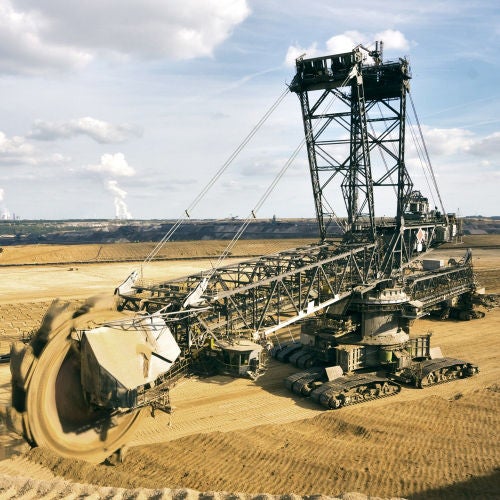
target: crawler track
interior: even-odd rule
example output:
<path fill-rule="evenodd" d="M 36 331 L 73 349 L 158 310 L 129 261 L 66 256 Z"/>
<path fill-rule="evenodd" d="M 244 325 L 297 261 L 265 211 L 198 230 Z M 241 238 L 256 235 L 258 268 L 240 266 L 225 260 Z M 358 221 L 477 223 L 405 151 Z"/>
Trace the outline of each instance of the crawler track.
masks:
<path fill-rule="evenodd" d="M 451 382 L 458 379 L 472 376 L 480 371 L 477 366 L 461 360 L 450 358 L 440 358 L 436 359 L 423 361 L 420 366 L 421 371 L 418 376 L 416 383 L 417 387 L 424 388 L 428 386 Z"/>
<path fill-rule="evenodd" d="M 311 368 L 311 369 L 291 375 L 285 379 L 285 385 L 288 389 L 297 394 L 303 396 L 309 396 L 314 389 L 316 385 L 326 382 L 326 376 L 324 368 Z"/>
<path fill-rule="evenodd" d="M 340 377 L 332 381 L 325 383 L 311 393 L 311 398 L 325 407 L 331 409 L 335 409 L 385 397 L 396 395 L 401 389 L 400 385 L 385 378 L 370 374 L 357 374 L 349 376 Z"/>
<path fill-rule="evenodd" d="M 310 396 L 312 400 L 328 409 L 334 409 L 395 395 L 400 392 L 401 386 L 397 383 L 386 378 L 371 374 L 358 374 L 339 377 L 331 381 L 326 381 L 326 375 L 324 369 L 318 368 L 313 368 L 309 370 L 291 375 L 285 379 L 285 386 L 294 393 L 306 397 Z"/>

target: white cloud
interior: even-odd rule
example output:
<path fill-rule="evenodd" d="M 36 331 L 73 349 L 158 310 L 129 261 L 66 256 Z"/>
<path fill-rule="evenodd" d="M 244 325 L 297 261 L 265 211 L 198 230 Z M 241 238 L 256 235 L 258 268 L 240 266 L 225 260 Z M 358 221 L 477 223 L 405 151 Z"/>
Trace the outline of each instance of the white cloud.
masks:
<path fill-rule="evenodd" d="M 17 164 L 22 163 L 34 164 L 36 161 L 34 157 L 35 152 L 33 146 L 26 142 L 25 138 L 18 136 L 13 136 L 12 138 L 8 138 L 3 132 L 0 132 L 0 163 L 6 164 L 13 163 Z"/>
<path fill-rule="evenodd" d="M 250 13 L 246 0 L 184 0 L 180 2 L 166 2 L 131 0 L 87 0 L 83 2 L 69 2 L 65 0 L 2 0 L 0 7 L 0 72 L 7 73 L 37 74 L 55 70 L 69 70 L 85 66 L 98 54 L 113 54 L 124 57 L 183 59 L 211 56 L 214 50 L 230 36 L 234 28 L 243 21 Z"/>
<path fill-rule="evenodd" d="M 4 199 L 4 189 L 2 188 L 0 188 L 0 201 L 3 201 Z"/>
<path fill-rule="evenodd" d="M 307 2 L 201 0 L 197 1 L 123 0 L 87 0 L 73 3 L 66 0 L 0 0 L 0 83 L 2 91 L 4 144 L 0 148 L 0 185 L 19 212 L 28 217 L 112 216 L 114 195 L 104 186 L 107 179 L 115 179 L 128 193 L 134 217 L 175 217 L 182 211 L 191 192 L 196 193 L 262 115 L 294 73 L 294 59 L 306 51 L 306 58 L 351 49 L 360 42 L 367 46 L 377 39 L 384 40 L 386 60 L 410 54 L 414 75 L 412 85 L 423 122 L 438 127 L 428 138 L 430 156 L 444 188 L 463 181 L 456 193 L 467 191 L 469 210 L 495 213 L 492 183 L 481 182 L 481 189 L 490 190 L 475 197 L 468 195 L 474 168 L 490 175 L 500 164 L 494 148 L 498 119 L 498 101 L 495 97 L 495 54 L 498 38 L 491 1 L 479 3 L 423 2 L 416 6 L 391 0 L 374 8 L 365 0 L 358 2 L 314 0 Z M 256 190 L 238 191 L 231 200 L 210 194 L 203 216 L 233 213 L 245 214 L 262 193 L 277 168 L 276 159 L 286 159 L 303 137 L 300 105 L 291 93 L 249 146 L 235 164 L 237 181 L 255 183 Z M 301 183 L 272 194 L 285 202 L 272 211 L 281 216 L 298 213 L 294 198 L 299 191 L 306 216 L 314 211 L 306 165 L 296 175 L 305 177 Z M 115 169 L 101 164 L 101 154 L 121 151 L 137 171 L 144 164 L 152 175 L 114 176 Z M 134 137 L 125 130 L 117 130 L 123 122 L 140 123 L 148 135 L 122 146 L 116 143 Z M 286 54 L 290 66 L 265 75 L 266 69 L 274 69 Z M 214 53 L 217 60 L 174 61 Z M 36 78 L 5 76 L 7 72 L 43 75 Z M 81 122 L 82 116 L 102 120 L 102 124 Z M 86 70 L 66 75 L 56 73 L 82 67 Z M 479 81 L 484 102 L 476 103 Z M 449 91 L 441 91 L 451 82 L 460 82 Z M 443 127 L 462 127 L 452 134 Z M 57 152 L 74 158 L 69 163 Z M 307 156 L 304 150 L 299 154 L 305 164 Z M 244 82 L 243 92 L 233 91 Z M 93 172 L 84 167 L 95 163 Z M 161 196 L 160 185 L 169 195 Z M 33 125 L 35 117 L 45 120 Z M 255 14 L 247 15 L 249 5 Z M 413 157 L 408 146 L 407 158 Z"/>
<path fill-rule="evenodd" d="M 52 153 L 47 159 L 46 161 L 50 161 L 53 164 L 60 164 L 67 163 L 72 160 L 71 159 L 71 158 L 60 153 Z"/>
<path fill-rule="evenodd" d="M 18 136 L 8 137 L 4 133 L 0 131 L 0 165 L 26 165 L 30 166 L 43 164 L 50 165 L 58 165 L 69 162 L 70 158 L 60 153 L 48 153 L 40 151 L 27 141 L 25 137 Z"/>
<path fill-rule="evenodd" d="M 467 130 L 458 128 L 451 128 L 447 129 L 441 128 L 432 128 L 424 125 L 422 128 L 422 132 L 426 144 L 431 156 L 451 155 L 462 152 L 465 152 L 466 148 L 473 142 L 473 133 Z M 414 131 L 418 134 L 417 130 Z"/>
<path fill-rule="evenodd" d="M 305 52 L 306 58 L 310 58 L 323 55 L 343 53 L 352 51 L 359 44 L 371 49 L 375 41 L 384 41 L 384 51 L 394 51 L 409 50 L 410 43 L 401 31 L 388 29 L 377 33 L 364 33 L 357 31 L 350 30 L 338 35 L 333 36 L 327 40 L 323 49 L 318 49 L 318 42 L 312 43 L 308 49 L 304 49 L 299 45 L 295 45 L 289 46 L 285 59 L 286 66 L 293 66 L 297 57 Z"/>
<path fill-rule="evenodd" d="M 48 71 L 64 71 L 84 66 L 92 59 L 91 55 L 84 50 L 68 45 L 55 43 L 44 38 L 49 23 L 35 10 L 16 10 L 12 2 L 8 0 L 3 0 L 0 4 L 0 72 L 8 74 L 28 74 L 33 75 L 42 74 Z"/>
<path fill-rule="evenodd" d="M 439 181 L 440 189 L 448 189 L 452 183 L 457 189 L 451 196 L 456 198 L 455 205 L 460 202 L 458 193 L 464 192 L 464 186 L 471 190 L 473 185 L 476 190 L 475 198 L 477 203 L 481 198 L 479 186 L 486 190 L 494 188 L 491 184 L 500 172 L 500 131 L 487 136 L 479 136 L 468 130 L 456 128 L 445 129 L 431 128 L 423 126 L 422 130 L 436 176 L 447 176 L 447 180 L 443 183 Z M 421 175 L 421 162 L 416 152 L 414 144 L 410 143 L 407 148 L 407 163 L 412 177 Z M 491 178 L 491 182 L 486 180 Z"/>
<path fill-rule="evenodd" d="M 326 48 L 327 52 L 332 54 L 348 52 L 352 51 L 355 46 L 362 44 L 370 43 L 373 41 L 367 42 L 367 36 L 356 31 L 346 31 L 345 33 L 331 37 L 326 43 Z"/>
<path fill-rule="evenodd" d="M 401 31 L 388 29 L 378 33 L 374 35 L 374 40 L 379 41 L 383 41 L 385 50 L 403 51 L 410 49 L 410 43 Z"/>
<path fill-rule="evenodd" d="M 32 130 L 28 136 L 34 139 L 49 141 L 64 138 L 69 138 L 81 135 L 85 135 L 93 139 L 99 143 L 118 143 L 126 141 L 131 138 L 140 136 L 142 132 L 138 127 L 128 124 L 121 124 L 115 125 L 108 122 L 89 117 L 84 117 L 66 122 L 47 122 L 40 120 L 35 121 Z"/>
<path fill-rule="evenodd" d="M 294 66 L 297 58 L 304 55 L 304 57 L 308 58 L 312 58 L 318 56 L 317 44 L 313 43 L 309 48 L 303 48 L 298 45 L 293 45 L 288 47 L 287 53 L 285 57 L 285 64 L 288 66 Z"/>
<path fill-rule="evenodd" d="M 97 165 L 89 165 L 85 168 L 89 171 L 100 173 L 105 175 L 129 177 L 135 175 L 135 169 L 129 165 L 125 159 L 124 155 L 120 152 L 115 154 L 105 154 L 101 156 L 101 162 Z"/>
<path fill-rule="evenodd" d="M 427 126 L 422 126 L 422 132 L 431 157 L 437 156 L 472 155 L 484 159 L 488 164 L 492 163 L 495 158 L 499 159 L 500 153 L 500 132 L 495 132 L 486 136 L 480 136 L 475 134 L 470 130 L 458 128 L 431 128 Z M 411 144 L 409 148 L 414 148 Z"/>
<path fill-rule="evenodd" d="M 494 132 L 494 133 L 483 138 L 478 139 L 465 145 L 465 150 L 470 153 L 476 156 L 498 157 L 500 154 L 500 132 Z"/>

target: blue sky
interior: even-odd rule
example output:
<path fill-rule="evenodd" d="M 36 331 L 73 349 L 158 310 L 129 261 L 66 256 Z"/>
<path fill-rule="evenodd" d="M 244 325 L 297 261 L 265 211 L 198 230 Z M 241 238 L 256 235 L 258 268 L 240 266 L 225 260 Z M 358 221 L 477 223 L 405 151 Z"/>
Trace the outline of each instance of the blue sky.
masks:
<path fill-rule="evenodd" d="M 63 0 L 0 0 L 0 211 L 24 218 L 178 218 L 294 77 L 293 58 L 305 52 L 308 57 L 350 50 L 355 44 L 384 40 L 386 59 L 408 56 L 412 69 L 412 93 L 446 210 L 468 215 L 500 215 L 497 201 L 500 184 L 499 62 L 500 8 L 494 0 L 463 1 L 459 0 L 404 2 L 261 0 L 88 0 L 80 3 Z M 194 218 L 246 217 L 304 136 L 297 96 L 290 94 L 191 214 Z M 257 215 L 261 217 L 312 217 L 314 212 L 305 151 L 301 152 Z M 409 144 L 406 161 L 416 187 L 427 193 L 422 174 Z"/>

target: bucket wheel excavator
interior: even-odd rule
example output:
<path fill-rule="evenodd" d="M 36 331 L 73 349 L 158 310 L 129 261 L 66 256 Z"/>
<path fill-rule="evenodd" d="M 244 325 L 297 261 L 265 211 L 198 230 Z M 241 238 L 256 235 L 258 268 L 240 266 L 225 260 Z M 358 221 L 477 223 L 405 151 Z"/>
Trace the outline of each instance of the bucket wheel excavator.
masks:
<path fill-rule="evenodd" d="M 67 303 L 54 301 L 45 316 L 40 327 L 28 345 L 17 343 L 12 346 L 11 355 L 12 390 L 12 406 L 22 417 L 22 431 L 29 444 L 46 447 L 65 457 L 82 459 L 96 463 L 101 462 L 125 444 L 141 418 L 141 412 L 122 413 L 113 409 L 91 404 L 82 388 L 82 351 L 74 336 L 80 329 L 89 329 L 107 319 L 116 319 L 118 312 L 112 310 L 111 304 L 88 302 L 78 309 Z"/>
<path fill-rule="evenodd" d="M 168 411 L 168 391 L 165 386 L 165 376 L 181 351 L 161 317 L 134 315 L 118 311 L 115 296 L 92 298 L 80 306 L 56 300 L 47 311 L 40 327 L 27 345 L 19 342 L 11 347 L 12 406 L 21 416 L 22 431 L 29 444 L 47 447 L 63 457 L 82 459 L 92 463 L 100 463 L 120 450 L 129 441 L 142 417 L 144 407 L 157 408 Z M 169 375 L 169 384 L 172 379 L 174 370 Z"/>
<path fill-rule="evenodd" d="M 413 337 L 409 329 L 414 320 L 433 311 L 448 310 L 458 304 L 471 304 L 476 286 L 469 252 L 460 263 L 426 258 L 426 252 L 443 243 L 457 240 L 461 222 L 442 208 L 429 210 L 429 200 L 414 188 L 405 164 L 406 105 L 411 75 L 407 59 L 384 63 L 381 43 L 373 51 L 358 45 L 352 52 L 296 61 L 296 73 L 288 90 L 296 94 L 300 100 L 319 236 L 318 243 L 207 270 L 170 281 L 151 281 L 135 270 L 108 299 L 90 300 L 78 307 L 55 301 L 29 345 L 14 344 L 11 357 L 13 407 L 21 416 L 24 435 L 29 443 L 50 448 L 61 456 L 100 462 L 124 446 L 136 429 L 146 408 L 169 411 L 169 389 L 178 377 L 193 369 L 256 378 L 264 371 L 268 354 L 292 363 L 302 370 L 285 381 L 291 390 L 332 408 L 397 394 L 405 383 L 422 386 L 475 374 L 478 368 L 470 363 L 438 356 L 430 346 L 430 335 Z M 395 199 L 395 217 L 382 219 L 375 214 L 375 194 L 382 200 Z M 276 334 L 294 325 L 300 327 L 300 341 L 283 343 Z M 346 216 L 339 216 L 334 203 L 343 200 Z"/>

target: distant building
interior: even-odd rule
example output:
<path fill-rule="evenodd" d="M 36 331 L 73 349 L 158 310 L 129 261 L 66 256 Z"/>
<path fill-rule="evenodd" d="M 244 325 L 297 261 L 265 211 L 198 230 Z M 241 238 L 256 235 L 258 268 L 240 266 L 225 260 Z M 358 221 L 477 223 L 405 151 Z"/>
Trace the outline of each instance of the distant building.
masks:
<path fill-rule="evenodd" d="M 3 208 L 1 213 L 0 216 L 0 220 L 13 220 L 13 217 L 7 208 Z"/>

